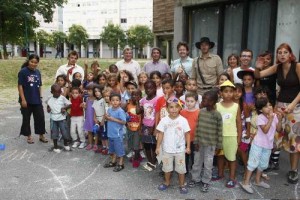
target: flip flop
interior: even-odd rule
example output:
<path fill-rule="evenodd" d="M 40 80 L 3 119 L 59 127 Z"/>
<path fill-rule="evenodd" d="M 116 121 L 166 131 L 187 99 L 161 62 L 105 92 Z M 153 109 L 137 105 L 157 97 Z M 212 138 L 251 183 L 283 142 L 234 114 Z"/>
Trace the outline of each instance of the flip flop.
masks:
<path fill-rule="evenodd" d="M 30 144 L 34 144 L 34 142 L 33 137 L 28 137 L 27 139 L 27 143 Z"/>
<path fill-rule="evenodd" d="M 163 191 L 167 190 L 169 186 L 163 183 L 164 184 L 159 185 L 158 190 Z"/>
<path fill-rule="evenodd" d="M 48 140 L 43 136 L 44 137 L 40 137 L 39 140 L 40 142 L 44 143 L 48 143 Z"/>

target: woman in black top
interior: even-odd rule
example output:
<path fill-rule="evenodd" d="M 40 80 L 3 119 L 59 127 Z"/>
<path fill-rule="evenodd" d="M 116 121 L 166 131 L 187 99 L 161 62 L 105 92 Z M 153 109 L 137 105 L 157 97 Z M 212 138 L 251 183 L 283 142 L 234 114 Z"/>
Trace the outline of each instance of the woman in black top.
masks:
<path fill-rule="evenodd" d="M 277 140 L 282 140 L 281 144 L 284 148 L 284 149 L 290 153 L 290 161 L 291 169 L 288 174 L 288 182 L 292 183 L 294 184 L 298 182 L 298 166 L 300 147 L 300 80 L 300 63 L 296 63 L 296 59 L 292 52 L 291 48 L 288 44 L 284 43 L 277 48 L 276 53 L 276 64 L 272 66 L 265 70 L 262 70 L 263 66 L 264 58 L 258 57 L 256 64 L 255 75 L 257 79 L 276 74 L 277 74 L 277 82 L 280 87 L 279 94 L 277 98 L 277 106 L 278 112 L 284 113 L 284 117 L 282 127 L 283 127 L 283 131 L 280 138 L 274 138 Z"/>

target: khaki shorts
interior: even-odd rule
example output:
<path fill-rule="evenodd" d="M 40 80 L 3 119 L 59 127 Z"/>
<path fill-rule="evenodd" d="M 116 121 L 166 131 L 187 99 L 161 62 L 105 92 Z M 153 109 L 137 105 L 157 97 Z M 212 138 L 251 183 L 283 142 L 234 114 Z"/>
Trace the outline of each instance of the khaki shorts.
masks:
<path fill-rule="evenodd" d="M 179 173 L 180 174 L 184 174 L 186 173 L 185 158 L 185 152 L 179 153 L 171 153 L 163 152 L 162 157 L 163 166 L 162 169 L 165 172 L 170 172 L 174 170 L 173 165 L 174 167 L 174 159 L 175 161 L 175 171 Z"/>

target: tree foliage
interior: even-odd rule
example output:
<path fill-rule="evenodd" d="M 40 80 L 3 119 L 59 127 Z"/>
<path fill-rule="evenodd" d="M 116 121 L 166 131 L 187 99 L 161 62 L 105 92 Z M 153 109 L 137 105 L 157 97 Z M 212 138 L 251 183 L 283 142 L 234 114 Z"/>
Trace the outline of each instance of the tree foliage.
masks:
<path fill-rule="evenodd" d="M 40 43 L 38 44 L 45 45 L 50 45 L 51 43 L 51 34 L 50 34 L 43 30 L 39 30 L 36 34 L 36 40 Z"/>
<path fill-rule="evenodd" d="M 114 49 L 115 52 L 120 44 L 121 49 L 122 47 L 123 49 L 126 43 L 126 36 L 124 32 L 119 25 L 115 25 L 110 23 L 106 26 L 102 28 L 104 29 L 100 35 L 100 39 L 109 46 L 109 47 Z"/>
<path fill-rule="evenodd" d="M 154 35 L 153 34 L 149 27 L 145 25 L 137 25 L 129 28 L 127 33 L 128 39 L 128 44 L 133 47 L 137 47 L 142 53 L 142 49 L 148 44 L 153 42 Z"/>
<path fill-rule="evenodd" d="M 67 37 L 65 33 L 60 31 L 54 31 L 53 33 L 52 31 L 51 37 L 51 41 L 49 45 L 52 47 L 57 47 L 57 46 L 62 44 L 63 43 L 67 40 Z"/>
<path fill-rule="evenodd" d="M 68 42 L 72 44 L 76 45 L 79 50 L 80 53 L 81 49 L 81 45 L 86 46 L 88 41 L 88 35 L 86 30 L 83 26 L 79 25 L 77 25 L 73 24 L 69 29 Z"/>
<path fill-rule="evenodd" d="M 9 43 L 14 44 L 18 44 L 22 43 L 25 47 L 25 31 L 27 26 L 28 38 L 34 38 L 34 32 L 33 30 L 39 26 L 39 22 L 36 19 L 34 15 L 36 13 L 40 14 L 44 19 L 45 22 L 51 22 L 54 10 L 53 9 L 57 6 L 62 6 L 67 0 L 37 0 L 33 1 L 29 0 L 1 0 L 0 7 L 0 41 L 3 48 L 4 54 L 5 59 L 7 55 L 6 45 Z"/>

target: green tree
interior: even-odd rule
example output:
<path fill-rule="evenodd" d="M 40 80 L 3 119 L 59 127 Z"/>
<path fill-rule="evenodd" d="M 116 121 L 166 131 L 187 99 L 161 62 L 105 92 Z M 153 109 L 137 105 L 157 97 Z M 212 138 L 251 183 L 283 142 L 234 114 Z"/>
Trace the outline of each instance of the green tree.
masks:
<path fill-rule="evenodd" d="M 39 43 L 41 47 L 42 47 L 45 52 L 46 50 L 46 46 L 50 45 L 51 43 L 51 35 L 45 31 L 43 30 L 39 30 L 36 34 L 36 39 Z M 46 53 L 42 54 L 46 57 Z"/>
<path fill-rule="evenodd" d="M 41 0 L 37 1 L 25 0 L 1 0 L 0 7 L 0 44 L 2 45 L 4 54 L 4 58 L 7 58 L 7 52 L 6 45 L 9 43 L 14 44 L 18 44 L 23 43 L 24 47 L 26 47 L 26 43 L 29 39 L 34 37 L 34 28 L 38 28 L 39 24 L 34 15 L 35 13 L 39 14 L 43 17 L 45 22 L 52 22 L 53 10 L 56 6 L 62 6 L 67 0 Z"/>
<path fill-rule="evenodd" d="M 71 45 L 72 44 L 76 45 L 79 50 L 79 54 L 81 57 L 81 45 L 86 46 L 88 42 L 88 35 L 86 29 L 80 25 L 77 25 L 73 24 L 69 29 L 68 41 Z"/>
<path fill-rule="evenodd" d="M 145 25 L 137 25 L 129 28 L 127 32 L 128 42 L 128 43 L 130 46 L 138 48 L 140 56 L 141 54 L 142 56 L 143 49 L 146 45 L 153 42 L 154 35 L 153 34 L 149 27 Z"/>
<path fill-rule="evenodd" d="M 124 48 L 126 43 L 126 37 L 124 32 L 119 25 L 115 25 L 111 23 L 110 22 L 107 26 L 103 27 L 103 30 L 101 34 L 100 35 L 100 39 L 105 43 L 109 46 L 108 47 L 112 48 L 114 53 L 114 57 L 117 57 L 117 51 L 119 44 L 121 48 Z"/>
<path fill-rule="evenodd" d="M 53 33 L 52 31 L 51 37 L 51 41 L 50 46 L 53 47 L 57 47 L 59 45 L 64 44 L 62 43 L 66 42 L 67 38 L 67 36 L 64 32 L 58 31 L 54 31 Z"/>

